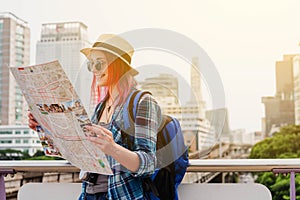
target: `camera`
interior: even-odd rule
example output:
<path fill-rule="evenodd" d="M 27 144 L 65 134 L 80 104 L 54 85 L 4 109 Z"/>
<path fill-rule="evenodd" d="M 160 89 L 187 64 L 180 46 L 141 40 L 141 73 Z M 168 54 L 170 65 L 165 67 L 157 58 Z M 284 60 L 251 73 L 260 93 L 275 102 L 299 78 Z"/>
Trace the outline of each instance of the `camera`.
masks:
<path fill-rule="evenodd" d="M 85 171 L 81 170 L 79 174 L 79 179 L 81 179 L 83 181 L 87 182 L 91 184 L 95 184 L 97 180 L 98 175 L 96 173 L 92 173 Z"/>

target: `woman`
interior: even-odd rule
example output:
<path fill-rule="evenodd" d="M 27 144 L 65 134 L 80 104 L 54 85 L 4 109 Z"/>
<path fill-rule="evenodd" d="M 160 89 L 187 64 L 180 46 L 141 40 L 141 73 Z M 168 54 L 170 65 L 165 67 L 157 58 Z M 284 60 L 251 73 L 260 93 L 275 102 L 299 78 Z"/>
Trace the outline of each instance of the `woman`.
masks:
<path fill-rule="evenodd" d="M 156 135 L 161 116 L 160 109 L 155 100 L 148 94 L 143 95 L 139 103 L 135 119 L 134 132 L 135 135 L 132 149 L 128 149 L 126 142 L 122 141 L 122 135 L 127 134 L 119 124 L 122 124 L 123 118 L 124 105 L 130 96 L 136 89 L 136 83 L 134 76 L 139 73 L 130 66 L 132 55 L 134 51 L 132 46 L 125 40 L 117 35 L 107 34 L 100 36 L 91 48 L 82 49 L 81 52 L 88 58 L 88 68 L 94 75 L 91 89 L 91 96 L 94 103 L 99 103 L 92 118 L 93 125 L 84 127 L 88 130 L 94 133 L 97 137 L 88 137 L 92 144 L 95 145 L 106 154 L 114 175 L 104 175 L 81 172 L 85 180 L 89 180 L 83 182 L 83 191 L 79 199 L 145 199 L 142 183 L 142 178 L 154 172 L 156 161 Z M 29 127 L 34 129 L 37 124 L 32 115 L 29 113 Z"/>

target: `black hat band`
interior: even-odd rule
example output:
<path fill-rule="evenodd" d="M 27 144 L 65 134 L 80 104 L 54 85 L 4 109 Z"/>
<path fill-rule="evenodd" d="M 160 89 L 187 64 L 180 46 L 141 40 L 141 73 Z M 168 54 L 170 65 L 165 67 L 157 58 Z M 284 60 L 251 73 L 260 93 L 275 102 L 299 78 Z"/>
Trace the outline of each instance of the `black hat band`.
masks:
<path fill-rule="evenodd" d="M 102 47 L 106 49 L 110 50 L 116 53 L 121 57 L 123 57 L 130 65 L 131 61 L 131 58 L 127 53 L 120 49 L 116 47 L 109 44 L 100 42 L 95 42 L 97 43 L 94 43 L 93 47 Z"/>

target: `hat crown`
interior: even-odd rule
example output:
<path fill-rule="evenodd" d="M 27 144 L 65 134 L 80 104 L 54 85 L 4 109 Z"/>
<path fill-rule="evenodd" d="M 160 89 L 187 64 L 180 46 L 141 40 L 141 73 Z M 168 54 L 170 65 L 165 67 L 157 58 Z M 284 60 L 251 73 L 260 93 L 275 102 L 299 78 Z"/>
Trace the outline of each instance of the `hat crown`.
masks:
<path fill-rule="evenodd" d="M 134 49 L 130 43 L 129 43 L 123 38 L 117 35 L 113 34 L 103 34 L 99 36 L 93 46 L 94 46 L 98 43 L 102 43 L 110 45 L 119 49 L 123 51 L 129 55 L 131 58 L 134 52 Z"/>
<path fill-rule="evenodd" d="M 84 54 L 88 59 L 92 51 L 95 50 L 105 51 L 114 55 L 118 57 L 128 65 L 129 67 L 130 74 L 134 76 L 138 74 L 138 70 L 137 72 L 131 65 L 131 61 L 134 50 L 133 46 L 129 43 L 123 38 L 117 35 L 113 34 L 101 34 L 91 48 L 82 48 L 80 52 Z"/>

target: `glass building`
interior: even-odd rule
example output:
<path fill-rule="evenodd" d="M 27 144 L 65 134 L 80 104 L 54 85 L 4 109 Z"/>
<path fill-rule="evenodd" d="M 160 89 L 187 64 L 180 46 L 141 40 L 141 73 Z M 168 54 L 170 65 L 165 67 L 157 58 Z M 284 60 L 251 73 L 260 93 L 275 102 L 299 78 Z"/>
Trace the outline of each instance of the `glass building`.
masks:
<path fill-rule="evenodd" d="M 75 87 L 81 99 L 84 103 L 86 107 L 87 105 L 89 94 L 89 90 L 91 82 L 91 75 L 86 69 L 85 63 L 86 57 L 79 51 L 83 48 L 91 45 L 88 41 L 87 27 L 83 22 L 74 22 L 70 22 L 50 23 L 42 24 L 41 36 L 36 46 L 36 63 L 39 64 L 56 60 L 58 60 L 61 65 L 72 83 Z"/>
<path fill-rule="evenodd" d="M 23 96 L 14 78 L 10 72 L 8 66 L 23 66 L 29 65 L 30 55 L 30 30 L 28 26 L 27 22 L 19 18 L 13 14 L 8 12 L 0 13 L 0 125 L 16 125 L 25 124 L 27 121 L 27 105 Z"/>

